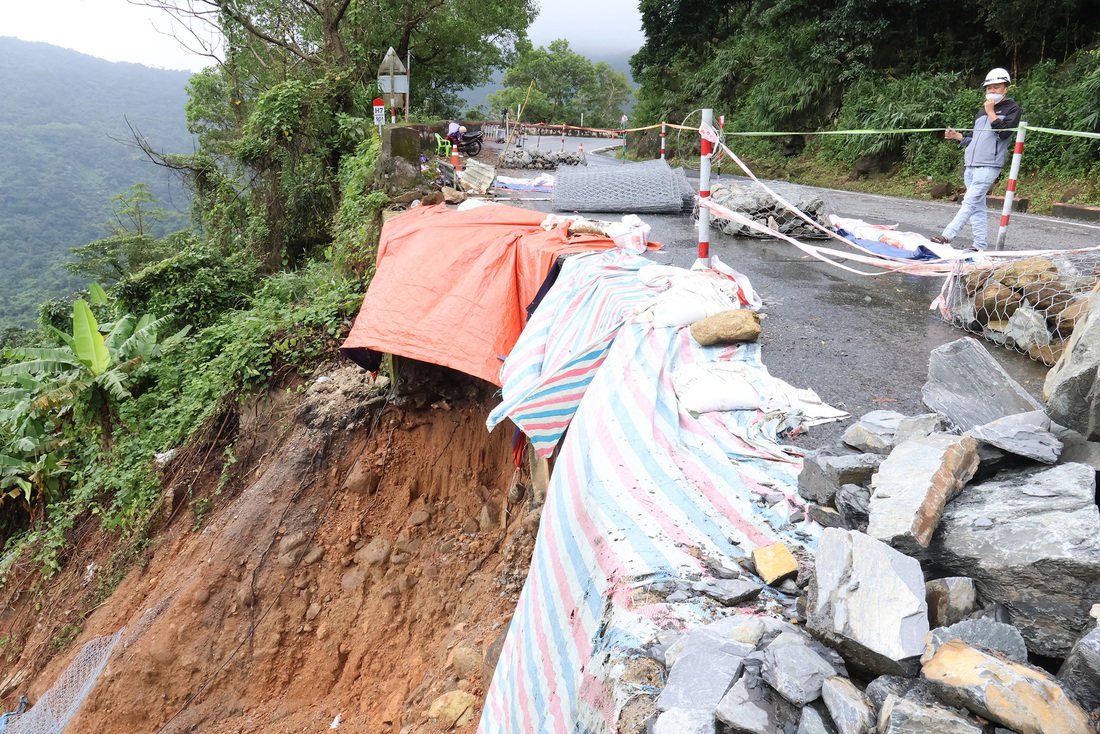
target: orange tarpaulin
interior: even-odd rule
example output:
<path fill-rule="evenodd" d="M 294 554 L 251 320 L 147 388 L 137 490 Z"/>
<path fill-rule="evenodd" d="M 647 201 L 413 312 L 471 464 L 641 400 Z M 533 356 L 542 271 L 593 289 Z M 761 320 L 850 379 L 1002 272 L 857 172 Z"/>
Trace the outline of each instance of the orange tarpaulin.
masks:
<path fill-rule="evenodd" d="M 382 228 L 375 273 L 353 327 L 341 350 L 359 364 L 367 363 L 367 352 L 385 352 L 449 367 L 500 385 L 501 357 L 508 356 L 525 323 L 525 308 L 531 303 L 558 256 L 564 253 L 608 249 L 615 245 L 609 238 L 587 235 L 570 237 L 563 226 L 546 232 L 539 226 L 547 214 L 494 203 L 458 213 L 442 205 L 419 207 L 389 219 Z"/>

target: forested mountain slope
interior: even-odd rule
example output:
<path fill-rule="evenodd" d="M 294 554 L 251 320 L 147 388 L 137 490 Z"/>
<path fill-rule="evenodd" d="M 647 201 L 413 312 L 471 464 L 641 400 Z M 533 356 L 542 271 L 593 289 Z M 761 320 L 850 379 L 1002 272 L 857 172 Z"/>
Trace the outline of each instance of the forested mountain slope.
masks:
<path fill-rule="evenodd" d="M 85 285 L 82 280 L 64 271 L 60 265 L 71 257 L 69 249 L 106 235 L 101 224 L 107 219 L 109 198 L 126 191 L 135 183 L 146 182 L 166 210 L 186 216 L 187 195 L 167 172 L 139 158 L 137 149 L 126 144 L 132 137 L 126 122 L 143 134 L 155 148 L 173 152 L 191 152 L 192 146 L 185 124 L 186 86 L 190 72 L 153 69 L 135 64 L 109 62 L 58 47 L 0 37 L 0 158 L 0 326 L 31 324 L 42 301 Z"/>

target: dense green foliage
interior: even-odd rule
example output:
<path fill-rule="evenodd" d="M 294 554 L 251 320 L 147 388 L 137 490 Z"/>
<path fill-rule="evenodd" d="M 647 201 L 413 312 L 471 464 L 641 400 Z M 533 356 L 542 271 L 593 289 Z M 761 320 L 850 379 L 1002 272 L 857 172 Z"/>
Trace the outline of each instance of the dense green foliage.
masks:
<path fill-rule="evenodd" d="M 618 126 L 624 105 L 632 98 L 632 90 L 625 73 L 613 70 L 606 62 L 592 63 L 589 59 L 571 50 L 568 41 L 559 38 L 544 48 L 524 47 L 503 78 L 504 89 L 488 96 L 490 108 L 514 110 L 526 100 L 524 119 L 529 122 L 580 125 L 582 112 L 586 125 L 598 127 Z M 534 85 L 528 98 L 528 89 L 533 81 Z"/>
<path fill-rule="evenodd" d="M 141 181 L 174 212 L 151 232 L 158 237 L 186 223 L 187 197 L 166 172 L 136 158 L 138 152 L 130 145 L 132 125 L 163 151 L 181 152 L 192 149 L 183 114 L 188 73 L 151 69 L 133 64 L 112 63 L 47 45 L 0 37 L 0 88 L 5 102 L 0 108 L 0 171 L 0 252 L 6 265 L 0 275 L 0 326 L 31 326 L 41 300 L 68 293 L 86 283 L 85 277 L 68 273 L 61 267 L 70 257 L 69 249 L 106 235 L 100 224 L 107 213 L 107 199 Z"/>
<path fill-rule="evenodd" d="M 221 250 L 252 249 L 268 272 L 299 262 L 329 238 L 328 226 L 340 202 L 339 174 L 342 159 L 353 154 L 372 126 L 372 99 L 377 95 L 376 72 L 390 45 L 402 60 L 411 53 L 412 109 L 437 114 L 457 113 L 457 91 L 507 63 L 535 13 L 534 0 L 487 0 L 469 5 L 423 0 L 298 0 L 274 2 L 267 0 L 149 0 L 189 22 L 215 22 L 226 41 L 225 62 L 192 78 L 187 114 L 189 127 L 198 139 L 198 152 L 192 156 L 168 156 L 165 161 L 184 173 L 194 193 L 196 215 L 208 238 Z"/>
<path fill-rule="evenodd" d="M 411 49 L 422 92 L 412 102 L 427 107 L 448 103 L 442 79 L 465 81 L 508 58 L 534 13 L 530 0 L 495 0 L 463 8 L 426 1 L 368 3 L 357 0 L 182 2 L 148 0 L 185 14 L 217 6 L 218 14 L 191 16 L 194 22 L 216 17 L 229 44 L 226 62 L 190 79 L 187 121 L 198 147 L 193 154 L 162 153 L 150 142 L 144 152 L 182 175 L 194 194 L 192 229 L 170 233 L 156 228 L 162 218 L 154 188 L 137 186 L 111 200 L 106 237 L 71 244 L 70 270 L 99 280 L 88 287 L 88 301 L 57 298 L 42 303 L 39 332 L 9 329 L 1 334 L 6 351 L 0 365 L 0 539 L 22 553 L 4 555 L 0 583 L 15 558 L 35 558 L 48 575 L 65 563 L 72 528 L 93 518 L 141 546 L 153 527 L 166 478 L 191 492 L 212 473 L 230 482 L 239 403 L 275 385 L 299 385 L 322 361 L 334 358 L 372 272 L 385 196 L 375 173 L 381 147 L 369 118 L 373 70 L 388 44 Z M 200 516 L 210 498 L 190 496 L 192 509 Z M 175 464 L 155 459 L 175 449 Z"/>
<path fill-rule="evenodd" d="M 646 42 L 630 63 L 639 84 L 637 114 L 647 121 L 679 120 L 705 105 L 727 115 L 727 129 L 749 131 L 811 131 L 825 129 L 968 127 L 982 100 L 978 85 L 991 66 L 1009 67 L 1018 83 L 1010 89 L 1031 125 L 1083 131 L 1100 131 L 1100 73 L 1095 49 L 1100 39 L 1100 5 L 1079 0 L 994 2 L 987 0 L 916 2 L 909 0 L 832 0 L 818 4 L 799 0 L 730 0 L 717 4 L 693 0 L 641 0 Z M 824 141 L 810 148 L 849 164 L 862 154 L 901 159 L 937 176 L 958 164 L 957 150 L 928 135 L 867 137 Z M 1080 175 L 1097 166 L 1099 146 L 1093 141 L 1037 135 L 1030 139 L 1024 166 Z M 745 142 L 743 148 L 775 148 L 773 143 Z"/>

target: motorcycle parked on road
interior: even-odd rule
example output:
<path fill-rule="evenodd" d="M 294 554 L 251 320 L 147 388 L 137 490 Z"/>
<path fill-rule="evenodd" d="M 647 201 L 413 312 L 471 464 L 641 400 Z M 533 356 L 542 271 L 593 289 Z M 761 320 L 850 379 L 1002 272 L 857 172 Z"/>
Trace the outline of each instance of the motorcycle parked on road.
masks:
<path fill-rule="evenodd" d="M 481 152 L 483 143 L 483 131 L 477 131 L 462 133 L 458 142 L 458 151 L 463 154 L 468 156 L 475 157 Z"/>

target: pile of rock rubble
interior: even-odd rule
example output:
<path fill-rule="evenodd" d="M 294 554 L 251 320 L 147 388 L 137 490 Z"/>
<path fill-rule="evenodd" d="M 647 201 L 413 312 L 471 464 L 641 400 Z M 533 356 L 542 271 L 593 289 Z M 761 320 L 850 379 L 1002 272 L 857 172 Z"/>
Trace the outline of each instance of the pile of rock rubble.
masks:
<path fill-rule="evenodd" d="M 815 238 L 827 236 L 793 212 L 780 204 L 773 198 L 754 184 L 734 181 L 719 183 L 712 186 L 711 197 L 714 202 L 746 216 L 756 222 L 782 234 L 798 238 Z M 788 198 L 792 205 L 820 224 L 827 225 L 825 217 L 825 203 L 820 197 L 806 193 L 797 193 Z M 712 226 L 733 236 L 766 236 L 746 225 L 717 217 L 711 217 Z"/>
<path fill-rule="evenodd" d="M 504 156 L 502 162 L 498 168 L 511 169 L 529 169 L 552 170 L 556 169 L 560 166 L 576 166 L 585 164 L 583 154 L 575 152 L 555 151 L 548 152 L 536 149 L 525 149 L 517 148 L 508 150 Z"/>
<path fill-rule="evenodd" d="M 866 414 L 845 433 L 842 444 L 808 454 L 797 486 L 810 516 L 824 527 L 814 560 L 791 557 L 782 568 L 783 545 L 757 549 L 752 570 L 771 588 L 803 593 L 782 615 L 735 614 L 653 647 L 651 655 L 666 666 L 667 682 L 656 702 L 655 734 L 750 733 L 759 734 L 1008 734 L 1095 734 L 1100 713 L 1100 515 L 1097 505 L 1096 473 L 1100 466 L 1100 442 L 1052 422 L 1041 405 L 1007 375 L 978 342 L 967 337 L 933 351 L 922 397 L 931 412 L 913 417 L 881 410 Z M 701 585 L 726 585 L 731 607 L 761 595 L 761 586 L 734 572 Z M 718 599 L 714 590 L 694 589 Z"/>

